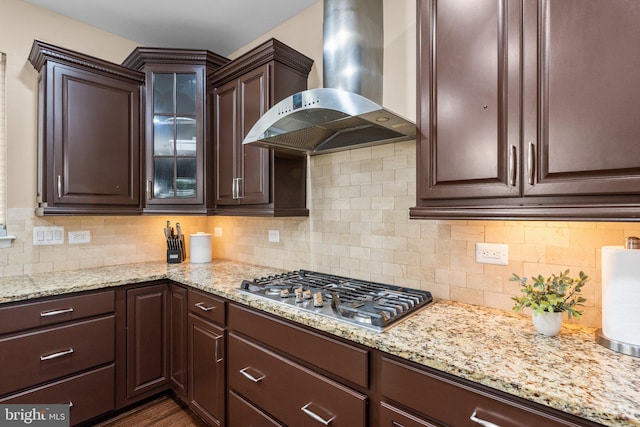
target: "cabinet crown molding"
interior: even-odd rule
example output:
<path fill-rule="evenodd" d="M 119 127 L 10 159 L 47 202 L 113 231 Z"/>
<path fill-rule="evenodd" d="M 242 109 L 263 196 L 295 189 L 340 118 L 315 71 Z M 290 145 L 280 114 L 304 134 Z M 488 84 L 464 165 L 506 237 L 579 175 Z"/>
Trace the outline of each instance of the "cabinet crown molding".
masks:
<path fill-rule="evenodd" d="M 60 47 L 38 40 L 34 40 L 28 59 L 35 69 L 40 72 L 47 61 L 52 60 L 77 66 L 90 70 L 113 76 L 118 76 L 129 80 L 140 85 L 144 85 L 145 79 L 144 73 L 107 61 L 91 56 Z"/>
<path fill-rule="evenodd" d="M 123 66 L 136 70 L 140 70 L 147 64 L 162 64 L 189 63 L 197 65 L 205 65 L 213 70 L 217 69 L 231 61 L 229 59 L 208 50 L 181 49 L 173 48 L 145 47 L 137 47 L 131 53 L 122 63 Z"/>
<path fill-rule="evenodd" d="M 310 58 L 274 38 L 272 38 L 242 55 L 234 59 L 214 72 L 211 81 L 212 86 L 218 86 L 227 82 L 238 78 L 249 70 L 255 68 L 272 61 L 276 61 L 283 64 L 306 78 L 311 70 L 314 61 Z"/>

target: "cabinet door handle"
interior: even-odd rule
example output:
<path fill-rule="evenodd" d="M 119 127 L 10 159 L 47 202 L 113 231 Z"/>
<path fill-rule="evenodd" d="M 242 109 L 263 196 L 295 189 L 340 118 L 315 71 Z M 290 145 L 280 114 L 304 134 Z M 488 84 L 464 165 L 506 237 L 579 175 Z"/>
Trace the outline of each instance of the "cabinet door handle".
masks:
<path fill-rule="evenodd" d="M 302 407 L 301 410 L 310 417 L 326 426 L 330 425 L 331 423 L 336 417 L 335 415 L 333 416 L 329 419 L 328 420 L 324 419 L 320 416 L 308 408 L 308 407 L 314 403 L 310 402 L 309 403 Z"/>
<path fill-rule="evenodd" d="M 73 408 L 74 405 L 72 401 L 69 401 L 68 405 L 70 409 Z"/>
<path fill-rule="evenodd" d="M 195 303 L 195 306 L 204 311 L 207 312 L 212 310 L 215 309 L 215 306 L 211 306 L 207 307 L 204 302 L 197 302 L 199 303 Z"/>
<path fill-rule="evenodd" d="M 47 317 L 59 315 L 72 312 L 75 310 L 72 308 L 66 308 L 64 309 L 57 309 L 45 311 L 41 312 L 40 315 L 42 317 Z"/>
<path fill-rule="evenodd" d="M 470 420 L 475 423 L 483 427 L 500 427 L 500 426 L 496 424 L 482 419 L 477 417 L 477 410 L 474 410 L 474 411 L 470 417 Z"/>
<path fill-rule="evenodd" d="M 405 427 L 405 426 L 395 421 L 392 421 L 392 426 L 395 427 Z"/>
<path fill-rule="evenodd" d="M 222 362 L 224 359 L 224 355 L 220 355 L 219 346 L 220 341 L 223 337 L 222 335 L 215 337 L 215 355 L 214 353 L 215 362 L 218 363 Z"/>
<path fill-rule="evenodd" d="M 243 178 L 237 178 L 237 198 L 240 199 L 244 198 L 244 191 Z"/>
<path fill-rule="evenodd" d="M 535 167 L 536 162 L 535 161 L 535 144 L 529 141 L 528 169 L 528 180 L 530 185 L 534 185 Z"/>
<path fill-rule="evenodd" d="M 69 348 L 68 350 L 63 351 L 54 353 L 47 355 L 40 356 L 40 360 L 43 361 L 50 360 L 68 355 L 72 354 L 74 352 L 73 348 Z"/>
<path fill-rule="evenodd" d="M 62 179 L 61 175 L 58 175 L 57 178 L 57 188 L 58 198 L 62 198 Z"/>
<path fill-rule="evenodd" d="M 255 383 L 258 383 L 266 377 L 265 375 L 254 369 L 255 372 L 259 372 L 257 373 L 261 375 L 258 377 L 256 377 L 247 372 L 249 369 L 253 369 L 250 367 L 245 367 L 239 371 L 241 374 L 250 380 Z"/>
<path fill-rule="evenodd" d="M 234 178 L 232 181 L 232 199 L 234 199 L 234 200 L 238 198 L 237 195 L 237 178 Z"/>
<path fill-rule="evenodd" d="M 515 145 L 512 145 L 511 147 L 509 159 L 509 183 L 512 187 L 516 185 L 517 169 L 517 149 Z"/>
<path fill-rule="evenodd" d="M 151 200 L 152 199 L 153 189 L 153 181 L 149 180 L 147 180 L 146 190 L 146 194 L 147 200 Z"/>

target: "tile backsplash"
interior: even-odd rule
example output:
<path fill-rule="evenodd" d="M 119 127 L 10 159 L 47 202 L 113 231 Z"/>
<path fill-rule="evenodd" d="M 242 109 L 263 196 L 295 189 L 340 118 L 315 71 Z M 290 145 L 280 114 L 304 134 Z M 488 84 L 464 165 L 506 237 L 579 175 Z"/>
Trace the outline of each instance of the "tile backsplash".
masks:
<path fill-rule="evenodd" d="M 166 219 L 181 223 L 185 234 L 221 229 L 222 236 L 213 238 L 213 256 L 285 269 L 308 269 L 430 290 L 436 297 L 507 310 L 512 308 L 511 297 L 518 294 L 517 286 L 508 280 L 513 272 L 523 276 L 556 274 L 566 269 L 576 275 L 581 269 L 592 278 L 583 291 L 587 301 L 581 324 L 599 327 L 601 322 L 601 287 L 600 250 L 602 246 L 623 245 L 625 236 L 640 235 L 640 223 L 628 222 L 610 223 L 590 222 L 409 220 L 408 211 L 415 202 L 415 142 L 404 142 L 311 157 L 309 161 L 308 200 L 309 218 L 193 217 L 35 217 L 31 208 L 8 210 L 8 232 L 18 237 L 10 249 L 0 249 L 0 273 L 5 276 L 161 260 L 165 259 L 163 229 Z M 475 263 L 475 246 L 477 242 L 504 243 L 509 245 L 509 266 L 502 266 Z M 65 244 L 54 246 L 32 246 L 32 226 L 65 226 Z M 67 241 L 67 232 L 90 230 L 92 243 L 71 245 Z M 269 230 L 279 230 L 279 243 L 268 241 Z"/>

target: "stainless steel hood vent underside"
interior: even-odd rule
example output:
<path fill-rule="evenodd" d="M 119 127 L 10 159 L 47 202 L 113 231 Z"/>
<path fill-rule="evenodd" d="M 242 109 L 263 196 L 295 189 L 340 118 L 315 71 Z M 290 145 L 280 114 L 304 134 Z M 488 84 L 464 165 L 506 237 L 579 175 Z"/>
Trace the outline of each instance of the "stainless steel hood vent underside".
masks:
<path fill-rule="evenodd" d="M 409 121 L 384 109 L 372 101 L 352 92 L 329 88 L 320 88 L 297 93 L 281 101 L 263 115 L 246 136 L 243 144 L 252 144 L 270 148 L 316 154 L 332 152 L 352 148 L 359 148 L 379 144 L 412 140 L 416 139 L 416 126 Z"/>
<path fill-rule="evenodd" d="M 383 20 L 382 15 L 383 0 L 324 0 L 323 45 L 323 72 L 324 88 L 313 89 L 297 93 L 279 102 L 262 116 L 245 137 L 243 143 L 281 150 L 317 154 L 387 143 L 414 140 L 416 136 L 416 125 L 379 105 L 382 97 Z"/>

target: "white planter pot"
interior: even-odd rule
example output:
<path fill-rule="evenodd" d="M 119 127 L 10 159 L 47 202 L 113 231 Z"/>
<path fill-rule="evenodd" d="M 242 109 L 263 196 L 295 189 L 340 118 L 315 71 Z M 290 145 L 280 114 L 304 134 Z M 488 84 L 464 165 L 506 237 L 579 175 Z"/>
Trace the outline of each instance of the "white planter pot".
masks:
<path fill-rule="evenodd" d="M 535 326 L 538 332 L 544 335 L 551 336 L 556 336 L 560 331 L 562 326 L 563 318 L 563 312 L 545 312 L 538 314 L 534 312 L 532 315 L 532 319 Z"/>

